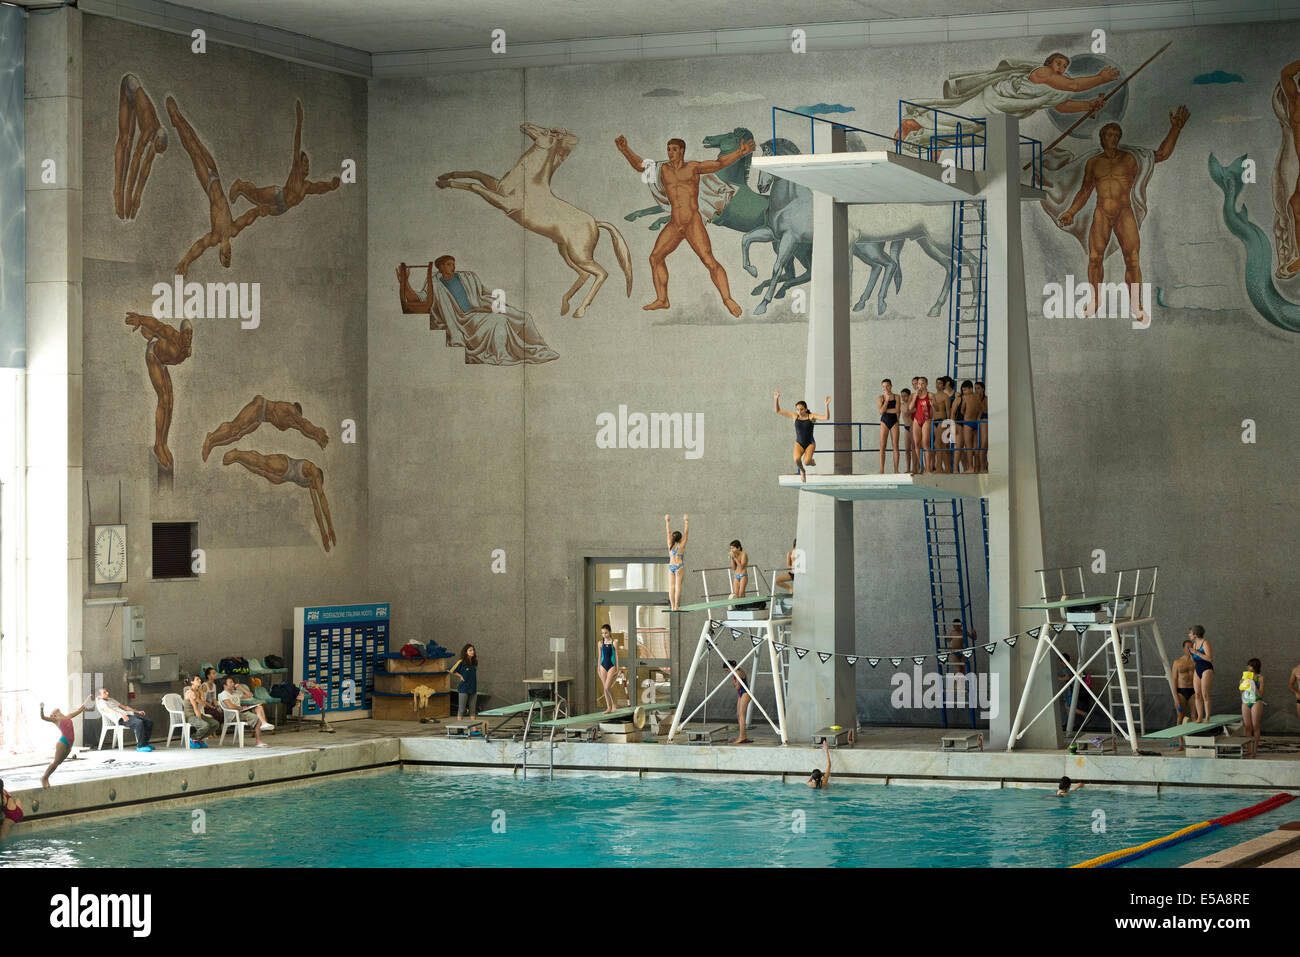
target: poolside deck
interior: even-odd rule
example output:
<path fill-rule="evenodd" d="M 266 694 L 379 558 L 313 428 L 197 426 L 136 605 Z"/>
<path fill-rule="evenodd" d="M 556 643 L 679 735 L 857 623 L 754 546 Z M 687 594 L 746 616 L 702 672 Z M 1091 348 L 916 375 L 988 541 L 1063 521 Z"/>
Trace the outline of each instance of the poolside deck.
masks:
<path fill-rule="evenodd" d="M 7 756 L 0 764 L 0 777 L 27 809 L 26 828 L 67 822 L 74 817 L 132 813 L 142 805 L 176 801 L 187 803 L 237 789 L 294 786 L 315 777 L 368 770 L 423 767 L 437 770 L 518 773 L 522 744 L 506 738 L 448 740 L 442 726 L 389 721 L 336 721 L 334 735 L 308 730 L 266 735 L 267 749 L 210 746 L 204 750 L 160 749 L 148 754 L 112 750 L 79 752 L 56 771 L 49 789 L 40 789 L 39 780 L 49 755 Z M 1178 756 L 1072 755 L 1059 751 L 978 751 L 959 753 L 939 751 L 940 730 L 931 728 L 869 728 L 862 731 L 855 746 L 832 751 L 832 773 L 838 781 L 896 785 L 940 784 L 975 787 L 1047 787 L 1064 775 L 1093 786 L 1162 791 L 1181 787 L 1239 789 L 1251 795 L 1300 790 L 1300 737 L 1267 737 L 1264 744 L 1277 749 L 1250 760 L 1201 759 Z M 823 761 L 820 751 L 802 743 L 781 747 L 771 735 L 751 728 L 753 743 L 740 746 L 648 743 L 556 742 L 554 762 L 557 773 L 632 773 L 642 776 L 720 774 L 776 776 L 798 782 Z M 535 747 L 529 758 L 529 776 L 547 774 L 545 747 Z"/>

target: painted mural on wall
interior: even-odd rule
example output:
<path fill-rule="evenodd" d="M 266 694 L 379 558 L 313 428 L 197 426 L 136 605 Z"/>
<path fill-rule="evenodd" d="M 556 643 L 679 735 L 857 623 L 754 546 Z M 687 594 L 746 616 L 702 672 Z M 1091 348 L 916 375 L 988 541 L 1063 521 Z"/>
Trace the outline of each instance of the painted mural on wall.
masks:
<path fill-rule="evenodd" d="M 164 282 L 163 306 L 156 298 L 152 315 L 128 311 L 125 324 L 146 337 L 146 371 L 156 395 L 153 454 L 164 478 L 172 481 L 176 462 L 169 442 L 176 397 L 170 369 L 193 356 L 193 318 L 205 316 L 215 300 L 213 285 L 222 293 L 219 316 L 244 316 L 244 292 L 233 284 L 185 284 L 184 279 L 209 249 L 217 248 L 217 260 L 224 269 L 232 266 L 232 241 L 257 220 L 282 216 L 309 196 L 329 193 L 341 187 L 340 177 L 317 181 L 309 180 L 310 160 L 302 145 L 304 112 L 301 100 L 295 100 L 295 121 L 288 173 L 283 184 L 259 186 L 251 180 L 235 177 L 227 194 L 215 158 L 173 96 L 164 97 L 166 115 L 190 160 L 205 198 L 211 228 L 191 244 L 174 269 L 175 292 Z M 142 210 L 144 193 L 155 158 L 168 150 L 169 137 L 149 94 L 137 73 L 124 74 L 118 89 L 118 131 L 114 149 L 113 203 L 115 216 L 124 223 L 134 221 Z M 338 543 L 324 492 L 324 470 L 315 462 L 282 454 L 233 449 L 224 455 L 222 465 L 238 464 L 273 484 L 291 483 L 310 490 L 314 518 L 326 553 Z M 206 435 L 201 447 L 201 460 L 206 463 L 214 447 L 235 444 L 265 423 L 302 433 L 324 449 L 328 442 L 327 432 L 304 417 L 299 402 L 269 400 L 259 393 L 233 417 Z M 251 295 L 255 314 L 245 328 L 255 328 L 260 321 L 259 295 Z M 242 199 L 249 206 L 237 215 L 232 208 Z M 162 320 L 174 316 L 180 319 L 177 327 Z M 205 359 L 220 362 L 220 356 Z"/>
<path fill-rule="evenodd" d="M 425 265 L 423 286 L 417 291 L 410 286 L 411 268 L 403 262 L 396 269 L 399 285 L 399 298 L 404 314 L 428 314 L 430 330 L 444 331 L 446 347 L 463 348 L 465 364 L 506 365 L 549 362 L 559 355 L 544 342 L 531 315 L 506 303 L 503 291 L 489 289 L 475 272 L 456 268 L 455 257 L 446 254 Z"/>
<path fill-rule="evenodd" d="M 519 129 L 533 140 L 533 144 L 506 174 L 498 179 L 479 171 L 450 171 L 437 176 L 437 188 L 466 190 L 477 195 L 524 228 L 552 240 L 565 264 L 577 274 L 577 279 L 561 299 L 560 314 L 567 315 L 571 300 L 588 281 L 593 281 L 585 297 L 572 314 L 581 319 L 610 274 L 593 258 L 601 230 L 608 233 L 619 265 L 626 278 L 626 295 L 630 297 L 633 280 L 629 252 L 623 236 L 611 223 L 596 220 L 591 214 L 555 196 L 551 189 L 551 177 L 577 145 L 580 138 L 561 127 L 545 128 L 525 121 Z"/>
<path fill-rule="evenodd" d="M 1246 206 L 1238 203 L 1246 180 L 1246 155 L 1239 156 L 1225 168 L 1211 152 L 1208 162 L 1211 179 L 1223 192 L 1222 216 L 1229 231 L 1244 244 L 1246 255 L 1244 281 L 1249 300 L 1258 313 L 1271 324 L 1286 331 L 1300 333 L 1300 254 L 1297 250 L 1297 235 L 1300 231 L 1300 87 L 1300 60 L 1283 67 L 1271 95 L 1270 106 L 1281 128 L 1281 142 L 1272 170 L 1273 240 L 1251 220 Z"/>

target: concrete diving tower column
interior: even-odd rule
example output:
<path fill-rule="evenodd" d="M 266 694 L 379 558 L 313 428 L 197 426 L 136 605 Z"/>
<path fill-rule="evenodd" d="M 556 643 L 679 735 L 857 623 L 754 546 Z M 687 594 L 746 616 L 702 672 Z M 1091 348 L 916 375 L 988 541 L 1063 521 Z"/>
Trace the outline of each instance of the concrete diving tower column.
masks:
<path fill-rule="evenodd" d="M 797 539 L 805 558 L 805 570 L 794 579 L 796 592 L 791 639 L 794 645 L 814 651 L 801 659 L 791 656 L 786 720 L 789 738 L 795 742 L 810 742 L 813 732 L 832 725 L 853 728 L 856 722 L 856 692 L 853 671 L 842 656 L 855 654 L 855 596 L 853 503 L 821 495 L 799 495 Z M 814 236 L 805 391 L 803 397 L 813 412 L 821 412 L 826 395 L 831 397 L 833 421 L 851 421 L 850 282 L 847 206 L 829 194 L 813 191 Z M 815 471 L 825 473 L 828 462 L 836 474 L 852 473 L 851 453 L 822 454 Z M 832 128 L 832 152 L 845 152 L 845 129 Z M 848 427 L 836 427 L 833 447 L 850 448 Z M 837 655 L 823 665 L 816 651 Z"/>

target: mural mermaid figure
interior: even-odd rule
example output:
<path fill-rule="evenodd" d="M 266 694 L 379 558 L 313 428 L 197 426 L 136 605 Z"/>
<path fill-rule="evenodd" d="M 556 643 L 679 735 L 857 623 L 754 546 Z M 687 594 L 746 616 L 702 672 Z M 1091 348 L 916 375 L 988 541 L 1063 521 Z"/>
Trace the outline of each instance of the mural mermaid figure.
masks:
<path fill-rule="evenodd" d="M 674 137 L 667 144 L 668 162 L 660 167 L 661 181 L 670 206 L 671 220 L 657 236 L 650 260 L 656 299 L 642 308 L 648 310 L 669 308 L 667 256 L 685 239 L 708 270 L 724 304 L 733 317 L 739 317 L 742 309 L 731 297 L 728 280 L 724 269 L 714 256 L 699 205 L 700 180 L 704 174 L 715 173 L 754 151 L 756 147 L 752 139 L 744 142 L 733 152 L 708 161 L 685 161 L 685 141 Z M 644 160 L 629 148 L 625 136 L 619 135 L 614 144 L 638 173 L 644 169 Z"/>
<path fill-rule="evenodd" d="M 233 444 L 256 430 L 264 423 L 271 424 L 281 431 L 293 429 L 314 440 L 323 450 L 328 442 L 328 436 L 324 429 L 313 424 L 302 415 L 302 406 L 297 402 L 270 400 L 261 395 L 257 395 L 230 421 L 224 422 L 205 437 L 202 450 L 202 459 L 206 462 L 211 451 L 215 447 Z"/>
<path fill-rule="evenodd" d="M 323 194 L 339 188 L 341 184 L 341 177 L 335 176 L 329 181 L 309 181 L 307 177 L 309 170 L 309 159 L 307 153 L 301 149 L 301 135 L 303 119 L 303 106 L 299 99 L 296 103 L 296 119 L 291 166 L 283 186 L 256 187 L 253 183 L 240 179 L 234 180 L 229 191 L 229 203 L 234 204 L 240 196 L 249 201 L 261 216 L 278 216 L 301 203 L 306 196 Z"/>
<path fill-rule="evenodd" d="M 126 325 L 138 330 L 148 340 L 145 356 L 149 378 L 157 396 L 155 419 L 155 441 L 153 452 L 159 464 L 170 472 L 174 466 L 174 460 L 167 443 L 174 405 L 174 393 L 170 373 L 166 367 L 178 365 L 192 355 L 193 325 L 188 319 L 182 320 L 179 330 L 150 316 L 129 312 L 125 318 Z"/>
<path fill-rule="evenodd" d="M 827 396 L 825 402 L 826 414 L 812 414 L 803 400 L 796 403 L 795 411 L 781 410 L 779 402 L 780 392 L 774 389 L 774 406 L 777 414 L 793 419 L 795 424 L 794 460 L 797 474 L 801 476 L 801 481 L 807 482 L 806 466 L 815 466 L 814 454 L 815 444 L 813 433 L 814 421 L 829 421 L 831 397 Z"/>
<path fill-rule="evenodd" d="M 140 208 L 143 193 L 155 156 L 166 151 L 168 144 L 167 132 L 161 123 L 155 105 L 142 86 L 137 76 L 128 72 L 123 76 L 120 86 L 118 117 L 118 132 L 114 157 L 114 209 L 119 219 L 127 220 L 135 218 Z"/>
<path fill-rule="evenodd" d="M 219 170 L 211 154 L 199 139 L 193 128 L 181 113 L 174 99 L 169 95 L 166 100 L 167 112 L 180 137 L 182 144 L 191 158 L 198 181 L 208 197 L 211 227 L 208 232 L 196 241 L 175 268 L 176 275 L 186 276 L 189 268 L 203 253 L 214 246 L 218 247 L 218 259 L 224 267 L 229 268 L 231 264 L 231 241 L 245 228 L 262 215 L 257 208 L 248 210 L 235 219 L 221 185 Z"/>
<path fill-rule="evenodd" d="M 236 463 L 273 484 L 291 483 L 310 491 L 315 519 L 321 535 L 324 548 L 327 553 L 337 541 L 324 491 L 324 471 L 310 460 L 296 459 L 279 453 L 267 455 L 251 450 L 232 449 L 223 456 L 222 465 Z"/>
<path fill-rule="evenodd" d="M 670 608 L 674 611 L 679 610 L 682 584 L 684 576 L 684 550 L 689 534 L 689 516 L 683 515 L 684 531 L 672 531 L 670 515 L 665 514 L 665 519 L 667 536 Z"/>

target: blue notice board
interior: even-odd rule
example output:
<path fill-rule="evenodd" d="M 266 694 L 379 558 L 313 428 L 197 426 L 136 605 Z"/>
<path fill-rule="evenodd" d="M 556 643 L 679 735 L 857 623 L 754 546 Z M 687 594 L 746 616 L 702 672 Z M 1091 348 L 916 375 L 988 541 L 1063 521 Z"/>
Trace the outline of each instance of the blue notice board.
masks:
<path fill-rule="evenodd" d="M 388 651 L 390 638 L 389 603 L 374 603 L 335 606 L 300 607 L 295 609 L 295 644 L 300 650 L 298 680 L 314 679 L 325 692 L 325 710 L 332 712 L 369 712 L 377 663 Z M 303 714 L 320 714 L 322 710 L 309 694 L 303 701 Z"/>

